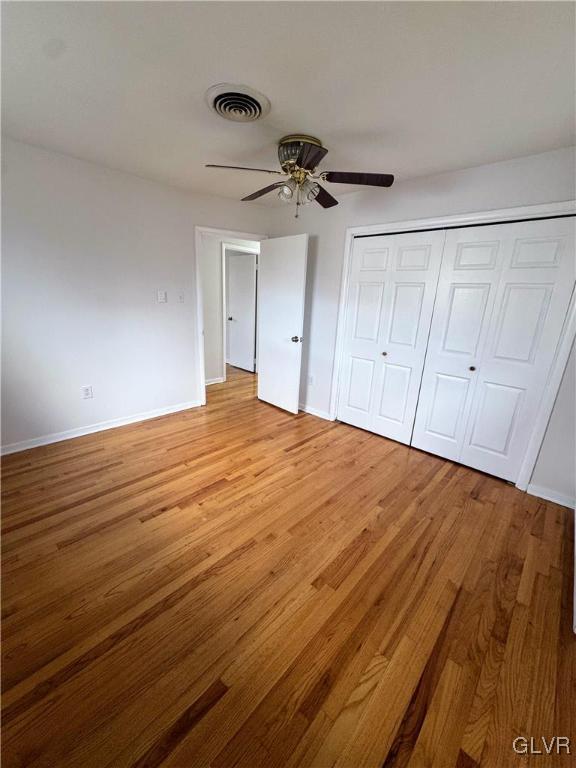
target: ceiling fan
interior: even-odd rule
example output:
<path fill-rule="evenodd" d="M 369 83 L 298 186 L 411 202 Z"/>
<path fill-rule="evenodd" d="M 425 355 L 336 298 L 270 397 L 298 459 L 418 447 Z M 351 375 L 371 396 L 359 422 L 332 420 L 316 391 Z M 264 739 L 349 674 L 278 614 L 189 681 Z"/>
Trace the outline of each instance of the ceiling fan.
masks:
<path fill-rule="evenodd" d="M 288 178 L 265 187 L 243 198 L 242 201 L 251 201 L 278 189 L 278 197 L 285 202 L 296 202 L 296 217 L 298 217 L 299 206 L 315 201 L 324 208 L 329 208 L 338 204 L 337 200 L 316 181 L 386 187 L 391 186 L 395 178 L 391 174 L 326 171 L 315 173 L 317 165 L 323 160 L 328 151 L 316 137 L 295 134 L 286 136 L 278 142 L 278 158 L 282 171 L 212 164 L 207 164 L 206 167 L 215 168 L 245 170 L 271 174 L 284 175 Z"/>

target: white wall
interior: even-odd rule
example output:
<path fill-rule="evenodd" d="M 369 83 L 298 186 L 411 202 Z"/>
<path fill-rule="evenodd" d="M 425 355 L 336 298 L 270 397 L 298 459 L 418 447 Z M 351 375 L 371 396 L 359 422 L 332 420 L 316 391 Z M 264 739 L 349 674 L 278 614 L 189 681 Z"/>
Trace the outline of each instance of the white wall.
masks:
<path fill-rule="evenodd" d="M 223 347 L 223 287 L 222 264 L 222 243 L 229 243 L 243 245 L 259 252 L 259 242 L 210 233 L 201 233 L 198 257 L 202 296 L 204 325 L 204 348 L 205 376 L 207 382 L 222 381 L 225 377 Z M 263 215 L 267 226 L 271 213 L 265 209 L 258 207 L 258 212 Z"/>
<path fill-rule="evenodd" d="M 2 387 L 2 446 L 6 446 L 114 420 L 122 420 L 152 411 L 174 409 L 199 402 L 201 395 L 197 373 L 197 347 L 195 293 L 194 226 L 199 225 L 266 232 L 269 215 L 265 209 L 218 198 L 197 196 L 6 138 L 3 148 L 2 294 L 3 304 Z M 81 400 L 80 387 L 93 385 L 94 399 Z M 156 302 L 156 289 L 168 290 L 168 304 Z M 185 303 L 177 303 L 177 292 L 184 291 Z"/>
<path fill-rule="evenodd" d="M 573 507 L 576 499 L 576 352 L 573 346 L 551 418 L 545 435 L 531 481 L 530 492 L 555 500 Z"/>
<path fill-rule="evenodd" d="M 324 414 L 329 411 L 345 233 L 346 227 L 433 217 L 453 214 L 576 199 L 575 180 L 576 152 L 571 148 L 429 177 L 410 180 L 396 184 L 388 190 L 372 190 L 343 197 L 337 207 L 320 211 L 315 203 L 300 209 L 300 218 L 295 221 L 292 208 L 287 206 L 274 208 L 274 222 L 271 232 L 278 235 L 306 232 L 310 234 L 306 312 L 304 334 L 301 403 Z M 562 396 L 557 403 L 562 421 L 566 398 Z M 337 197 L 338 185 L 327 185 Z M 543 481 L 554 483 L 553 479 L 544 477 Z M 547 454 L 547 450 L 540 456 L 539 463 Z"/>

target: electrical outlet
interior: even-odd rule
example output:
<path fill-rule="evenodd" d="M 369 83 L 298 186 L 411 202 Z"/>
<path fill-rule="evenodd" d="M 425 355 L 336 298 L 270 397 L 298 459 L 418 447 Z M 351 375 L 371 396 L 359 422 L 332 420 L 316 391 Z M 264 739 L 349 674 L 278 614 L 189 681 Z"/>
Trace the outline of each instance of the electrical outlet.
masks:
<path fill-rule="evenodd" d="M 178 293 L 177 297 L 178 303 L 184 303 L 185 301 L 185 295 L 183 290 L 180 290 Z"/>
<path fill-rule="evenodd" d="M 167 303 L 168 299 L 166 290 L 157 290 L 157 302 L 160 303 Z"/>
<path fill-rule="evenodd" d="M 85 386 L 81 387 L 81 395 L 82 399 L 92 399 L 93 397 L 93 390 L 91 385 L 89 386 Z"/>

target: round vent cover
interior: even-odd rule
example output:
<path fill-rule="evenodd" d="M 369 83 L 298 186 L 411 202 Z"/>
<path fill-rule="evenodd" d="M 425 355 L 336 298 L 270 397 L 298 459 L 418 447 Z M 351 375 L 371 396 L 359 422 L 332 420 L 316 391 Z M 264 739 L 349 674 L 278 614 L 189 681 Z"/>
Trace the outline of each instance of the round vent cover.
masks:
<path fill-rule="evenodd" d="M 270 102 L 265 96 L 257 91 L 246 86 L 223 83 L 211 87 L 206 94 L 206 100 L 210 108 L 223 118 L 238 122 L 253 122 L 267 115 L 270 110 Z"/>

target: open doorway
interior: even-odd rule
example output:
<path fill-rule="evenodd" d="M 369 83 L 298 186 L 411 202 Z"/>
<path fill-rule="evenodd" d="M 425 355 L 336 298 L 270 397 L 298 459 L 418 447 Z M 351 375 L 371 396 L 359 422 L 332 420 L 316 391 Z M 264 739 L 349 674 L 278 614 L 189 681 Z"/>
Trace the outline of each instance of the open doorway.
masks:
<path fill-rule="evenodd" d="M 260 249 L 260 241 L 265 240 L 267 236 L 205 227 L 196 227 L 195 249 L 196 257 L 197 303 L 197 327 L 198 371 L 201 390 L 205 393 L 205 387 L 210 390 L 211 385 L 221 384 L 227 381 L 227 364 L 230 336 L 229 327 L 234 322 L 226 320 L 230 316 L 236 316 L 228 311 L 227 280 L 226 262 L 231 258 L 228 254 L 233 253 L 238 255 L 238 262 L 232 262 L 233 284 L 234 287 L 242 270 L 241 257 L 245 253 L 254 263 L 254 256 L 258 257 Z M 232 333 L 233 350 L 237 347 L 233 332 L 240 330 L 236 324 Z M 251 325 L 255 330 L 256 322 L 255 315 Z M 237 292 L 233 289 L 233 301 Z M 257 356 L 254 350 L 252 360 Z"/>
<path fill-rule="evenodd" d="M 257 370 L 257 287 L 258 253 L 253 247 L 229 243 L 222 243 L 223 303 L 223 329 L 224 377 L 226 381 L 229 366 L 255 374 Z"/>
<path fill-rule="evenodd" d="M 228 378 L 227 367 L 229 361 L 235 363 L 235 371 L 249 377 L 254 386 L 239 388 L 243 391 L 253 390 L 258 399 L 295 414 L 299 408 L 307 253 L 308 238 L 306 234 L 269 238 L 201 227 L 196 227 L 197 329 L 196 356 L 199 387 L 204 395 L 201 402 L 206 405 L 210 385 L 225 384 Z"/>

